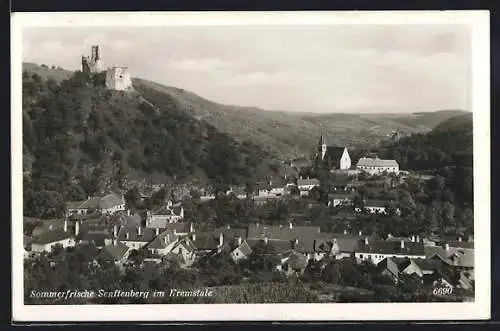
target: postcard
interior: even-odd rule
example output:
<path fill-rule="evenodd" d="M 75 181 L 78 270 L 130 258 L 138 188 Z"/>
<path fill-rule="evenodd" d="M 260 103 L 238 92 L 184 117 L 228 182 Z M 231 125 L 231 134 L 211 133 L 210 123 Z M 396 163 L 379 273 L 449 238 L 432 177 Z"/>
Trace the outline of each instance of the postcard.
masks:
<path fill-rule="evenodd" d="M 12 202 L 13 320 L 19 322 L 136 321 L 286 321 L 453 320 L 487 319 L 490 315 L 490 133 L 489 11 L 380 12 L 195 12 L 13 13 L 12 18 Z"/>

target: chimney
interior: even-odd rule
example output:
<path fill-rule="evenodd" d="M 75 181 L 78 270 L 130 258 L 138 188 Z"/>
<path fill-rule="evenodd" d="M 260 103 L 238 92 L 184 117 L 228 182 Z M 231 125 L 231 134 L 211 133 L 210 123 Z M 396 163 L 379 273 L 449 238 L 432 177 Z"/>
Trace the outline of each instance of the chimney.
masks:
<path fill-rule="evenodd" d="M 344 235 L 347 235 L 347 230 L 344 230 Z"/>
<path fill-rule="evenodd" d="M 193 242 L 196 241 L 196 235 L 194 232 L 192 235 L 192 240 Z"/>
<path fill-rule="evenodd" d="M 460 242 L 462 242 L 462 238 L 460 235 L 458 238 L 459 243 Z"/>
<path fill-rule="evenodd" d="M 405 248 L 405 241 L 403 240 L 401 240 L 401 249 Z"/>
<path fill-rule="evenodd" d="M 140 236 L 141 236 L 142 232 L 141 230 L 141 226 L 140 225 L 137 229 L 137 235 Z"/>
<path fill-rule="evenodd" d="M 181 205 L 180 214 L 179 216 L 182 218 L 184 218 L 184 210 L 182 206 Z"/>
<path fill-rule="evenodd" d="M 417 235 L 416 240 L 416 242 L 420 242 L 420 237 L 421 236 Z"/>
<path fill-rule="evenodd" d="M 468 236 L 468 242 L 473 242 L 474 240 L 473 236 Z"/>
<path fill-rule="evenodd" d="M 156 236 L 160 235 L 159 234 L 159 230 L 161 229 L 157 228 L 155 230 Z"/>
<path fill-rule="evenodd" d="M 196 231 L 194 229 L 194 225 L 191 221 L 190 226 L 190 230 L 188 231 L 193 232 Z"/>
<path fill-rule="evenodd" d="M 75 226 L 75 236 L 78 236 L 79 232 L 79 225 L 80 227 L 79 221 L 76 221 Z"/>
<path fill-rule="evenodd" d="M 266 235 L 264 238 L 264 244 L 267 245 L 268 243 L 268 239 Z"/>
<path fill-rule="evenodd" d="M 130 236 L 128 231 L 126 234 L 126 239 L 129 239 Z"/>
<path fill-rule="evenodd" d="M 394 236 L 390 233 L 387 235 L 388 239 L 392 238 Z"/>
<path fill-rule="evenodd" d="M 237 239 L 238 246 L 240 246 L 242 243 L 242 239 L 243 238 L 239 237 Z"/>
<path fill-rule="evenodd" d="M 362 236 L 362 231 L 359 231 L 359 236 Z"/>
<path fill-rule="evenodd" d="M 130 216 L 130 211 L 131 210 L 127 209 L 127 216 Z"/>
<path fill-rule="evenodd" d="M 117 236 L 118 230 L 118 226 L 115 224 L 113 228 L 113 235 L 115 239 Z"/>
<path fill-rule="evenodd" d="M 49 226 L 49 230 L 53 230 L 53 226 L 51 223 Z"/>
<path fill-rule="evenodd" d="M 227 224 L 226 229 L 230 229 L 230 225 L 228 225 Z"/>
<path fill-rule="evenodd" d="M 296 246 L 297 244 L 298 246 L 299 241 L 298 237 L 297 239 L 296 237 L 294 242 Z"/>
<path fill-rule="evenodd" d="M 368 237 L 365 237 L 365 245 L 368 245 L 369 244 L 369 240 Z"/>
<path fill-rule="evenodd" d="M 289 222 L 289 228 L 292 229 L 293 229 L 293 225 L 292 222 Z"/>
<path fill-rule="evenodd" d="M 162 239 L 164 239 L 164 243 L 167 245 L 169 241 L 169 234 L 168 234 Z"/>
<path fill-rule="evenodd" d="M 219 246 L 222 246 L 223 244 L 223 235 L 224 234 L 220 233 L 219 238 Z"/>
<path fill-rule="evenodd" d="M 64 232 L 67 232 L 68 228 L 68 225 L 67 220 L 64 220 Z"/>
<path fill-rule="evenodd" d="M 450 248 L 448 243 L 446 243 L 445 246 L 445 250 L 448 251 L 449 251 L 449 247 Z"/>
<path fill-rule="evenodd" d="M 114 238 L 112 240 L 112 245 L 115 246 L 117 245 L 117 240 L 118 239 Z"/>
<path fill-rule="evenodd" d="M 412 235 L 411 240 L 413 242 L 415 242 L 415 235 Z"/>

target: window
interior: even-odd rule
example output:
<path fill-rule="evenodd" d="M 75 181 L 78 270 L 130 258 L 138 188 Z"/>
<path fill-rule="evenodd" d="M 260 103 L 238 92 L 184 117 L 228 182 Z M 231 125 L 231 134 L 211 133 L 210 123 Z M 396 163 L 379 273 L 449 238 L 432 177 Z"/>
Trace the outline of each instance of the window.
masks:
<path fill-rule="evenodd" d="M 359 255 L 361 259 L 363 258 L 363 254 L 361 254 Z"/>

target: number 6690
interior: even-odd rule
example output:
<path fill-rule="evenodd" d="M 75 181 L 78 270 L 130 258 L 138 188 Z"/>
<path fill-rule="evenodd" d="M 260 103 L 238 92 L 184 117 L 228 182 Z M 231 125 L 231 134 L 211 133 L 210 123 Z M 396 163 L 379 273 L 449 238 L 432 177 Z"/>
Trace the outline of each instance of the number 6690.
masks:
<path fill-rule="evenodd" d="M 433 291 L 433 295 L 448 295 L 452 294 L 452 288 L 446 287 L 441 287 L 437 288 L 434 288 Z"/>

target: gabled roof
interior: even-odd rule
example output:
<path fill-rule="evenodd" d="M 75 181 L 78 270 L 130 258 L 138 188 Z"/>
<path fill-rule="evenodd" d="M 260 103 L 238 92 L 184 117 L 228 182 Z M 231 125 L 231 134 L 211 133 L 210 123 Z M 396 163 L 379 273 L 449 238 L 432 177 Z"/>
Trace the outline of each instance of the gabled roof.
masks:
<path fill-rule="evenodd" d="M 248 225 L 248 232 L 247 236 L 251 239 L 263 239 L 266 237 L 269 239 L 291 240 L 295 240 L 295 238 L 299 238 L 299 240 L 308 238 L 312 238 L 314 239 L 316 235 L 320 233 L 320 226 L 292 226 L 292 228 L 288 225 L 273 225 L 253 224 Z"/>
<path fill-rule="evenodd" d="M 236 248 L 245 256 L 249 256 L 252 252 L 252 250 L 246 240 L 245 240 Z"/>
<path fill-rule="evenodd" d="M 444 247 L 438 246 L 425 246 L 425 254 L 427 258 L 432 258 L 433 256 L 437 256 L 443 261 L 448 264 L 452 266 L 474 268 L 474 249 L 469 249 L 463 248 L 449 247 L 448 251 Z"/>
<path fill-rule="evenodd" d="M 182 233 L 189 232 L 189 226 L 187 222 L 179 222 L 175 223 L 167 223 L 164 228 L 173 232 L 175 230 L 176 233 Z"/>
<path fill-rule="evenodd" d="M 165 231 L 156 236 L 155 238 L 152 242 L 147 245 L 148 250 L 149 249 L 163 249 L 165 248 L 172 243 L 178 240 L 176 236 L 174 235 L 172 231 Z"/>
<path fill-rule="evenodd" d="M 377 264 L 377 266 L 379 269 L 380 270 L 385 269 L 383 270 L 387 270 L 395 277 L 399 277 L 399 268 L 396 262 L 391 258 L 386 258 Z"/>
<path fill-rule="evenodd" d="M 387 160 L 376 158 L 368 158 L 362 157 L 364 158 L 360 158 L 357 164 L 358 167 L 364 166 L 362 167 L 399 167 L 399 164 L 394 160 Z"/>
<path fill-rule="evenodd" d="M 290 250 L 281 254 L 280 255 L 281 259 L 286 259 L 283 264 L 288 264 L 289 267 L 294 270 L 303 270 L 307 267 L 308 261 L 306 257 L 302 254 L 301 254 L 294 250 Z"/>
<path fill-rule="evenodd" d="M 318 179 L 314 178 L 309 178 L 311 179 L 298 179 L 297 182 L 297 186 L 315 185 L 320 185 L 320 183 Z"/>
<path fill-rule="evenodd" d="M 150 242 L 156 237 L 155 229 L 151 228 L 140 227 L 141 231 L 141 235 L 138 235 L 138 231 L 139 227 L 124 227 L 122 226 L 118 233 L 118 237 L 120 241 L 144 242 Z M 129 233 L 129 237 L 127 240 L 126 234 Z"/>
<path fill-rule="evenodd" d="M 215 228 L 212 232 L 218 236 L 221 232 L 223 235 L 225 240 L 241 237 L 241 238 L 245 238 L 247 234 L 247 229 L 245 228 L 229 227 L 217 227 L 219 228 Z"/>
<path fill-rule="evenodd" d="M 384 206 L 390 202 L 388 201 L 381 200 L 377 200 L 373 199 L 375 200 L 366 200 L 363 205 L 364 205 L 365 208 L 372 207 L 386 207 Z"/>
<path fill-rule="evenodd" d="M 376 240 L 369 240 L 368 245 L 364 241 L 359 242 L 358 247 L 355 253 L 364 253 L 394 255 L 421 256 L 425 256 L 424 246 L 422 243 L 412 242 L 404 242 L 404 248 L 401 247 L 401 242 L 392 241 Z"/>
<path fill-rule="evenodd" d="M 100 255 L 99 253 L 99 258 L 104 260 L 107 261 L 120 261 L 129 250 L 129 247 L 124 244 L 120 242 L 116 242 L 118 243 L 107 245 L 102 248 Z"/>
<path fill-rule="evenodd" d="M 110 193 L 100 197 L 95 197 L 82 201 L 76 201 L 68 202 L 65 206 L 69 209 L 109 209 L 116 206 L 124 204 L 123 203 L 122 197 L 114 193 Z"/>
<path fill-rule="evenodd" d="M 337 163 L 341 161 L 340 160 L 342 156 L 345 149 L 345 147 L 331 146 L 327 146 L 326 153 L 324 159 L 329 161 Z"/>
<path fill-rule="evenodd" d="M 338 199 L 347 199 L 352 200 L 357 195 L 352 192 L 348 191 L 340 191 L 336 193 L 332 193 L 328 194 L 328 198 L 329 200 Z"/>
<path fill-rule="evenodd" d="M 111 223 L 123 226 L 128 227 L 138 226 L 141 225 L 142 220 L 141 216 L 137 213 L 134 214 L 129 216 L 124 213 L 120 212 L 112 216 Z"/>
<path fill-rule="evenodd" d="M 214 250 L 218 248 L 219 244 L 219 235 L 215 235 L 214 233 L 196 233 L 196 237 L 194 242 L 193 243 L 197 250 Z"/>
<path fill-rule="evenodd" d="M 292 242 L 287 240 L 268 240 L 268 245 L 269 245 L 273 247 L 275 252 L 278 254 L 288 251 L 293 248 L 292 247 Z M 247 239 L 246 241 L 251 248 L 255 247 L 257 245 L 262 242 L 263 244 L 264 240 L 262 239 Z"/>
<path fill-rule="evenodd" d="M 93 243 L 97 246 L 104 246 L 106 238 L 107 239 L 113 238 L 111 237 L 113 236 L 106 231 L 83 231 L 80 236 L 80 240 L 85 241 L 92 243 Z"/>
<path fill-rule="evenodd" d="M 70 231 L 66 232 L 62 229 L 58 228 L 53 230 L 44 232 L 37 236 L 33 238 L 33 239 L 32 243 L 37 244 L 41 244 L 43 245 L 60 241 L 73 237 L 71 236 L 73 235 L 69 232 Z"/>

